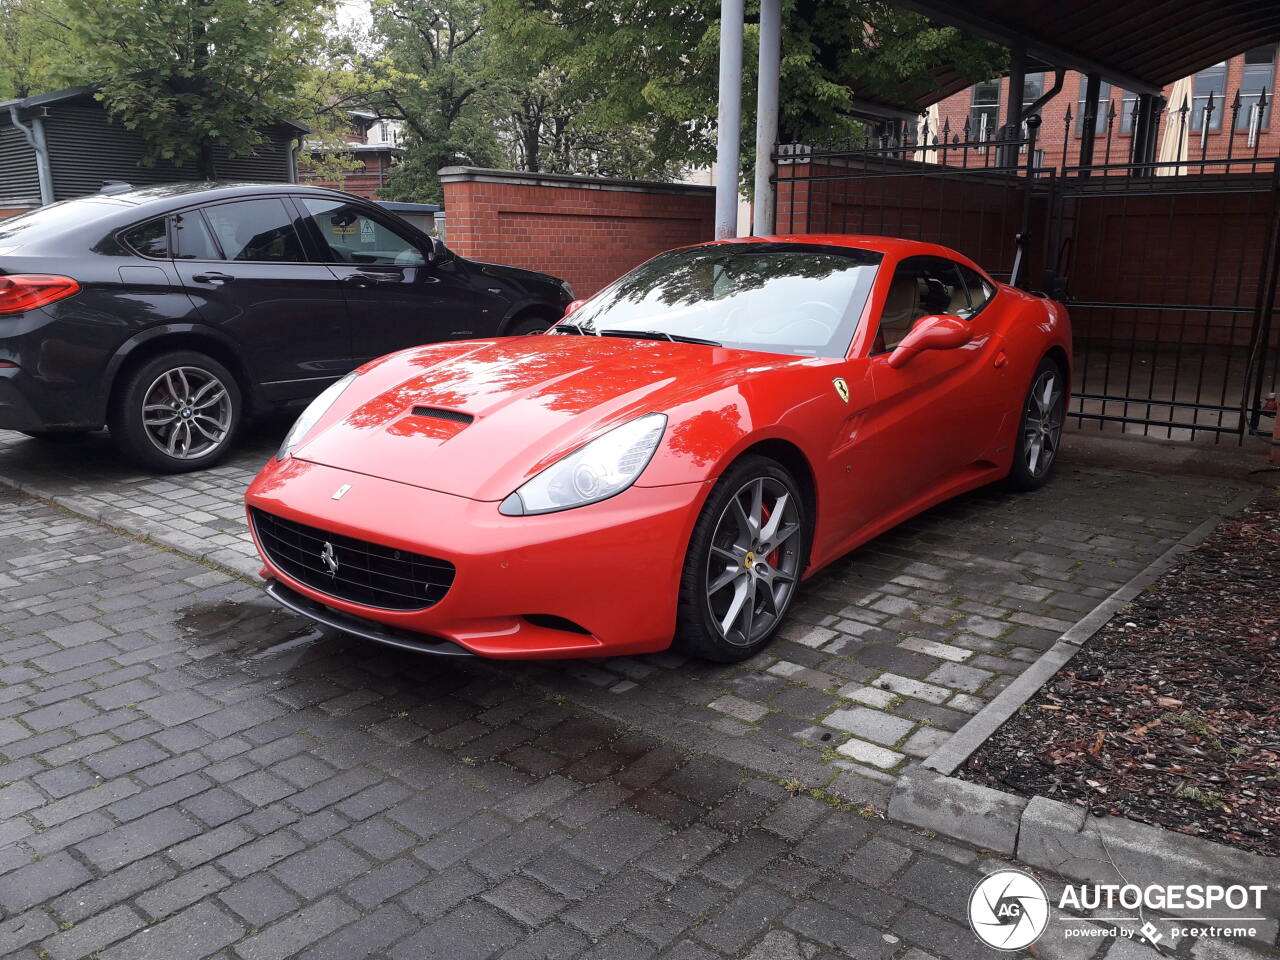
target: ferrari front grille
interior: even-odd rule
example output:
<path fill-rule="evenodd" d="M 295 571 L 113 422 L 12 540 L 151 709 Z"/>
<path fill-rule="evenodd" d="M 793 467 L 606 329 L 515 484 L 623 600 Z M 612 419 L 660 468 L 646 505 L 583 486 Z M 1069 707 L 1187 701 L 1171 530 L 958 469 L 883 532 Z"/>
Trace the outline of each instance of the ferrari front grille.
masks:
<path fill-rule="evenodd" d="M 369 607 L 391 610 L 421 610 L 438 603 L 451 587 L 456 571 L 454 565 L 447 561 L 325 531 L 252 508 L 251 514 L 259 542 L 270 561 L 284 573 L 308 587 L 335 598 Z"/>

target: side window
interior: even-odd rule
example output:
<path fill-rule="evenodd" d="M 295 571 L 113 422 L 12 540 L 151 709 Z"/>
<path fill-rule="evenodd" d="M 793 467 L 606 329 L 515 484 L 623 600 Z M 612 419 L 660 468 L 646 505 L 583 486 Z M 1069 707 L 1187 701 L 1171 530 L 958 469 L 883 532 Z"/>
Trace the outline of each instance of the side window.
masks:
<path fill-rule="evenodd" d="M 204 213 L 227 261 L 277 262 L 305 262 L 306 258 L 287 207 L 278 198 L 264 198 L 217 204 L 204 208 Z"/>
<path fill-rule="evenodd" d="M 880 322 L 872 353 L 881 353 L 892 350 L 922 317 L 935 314 L 971 315 L 967 291 L 958 271 L 960 267 L 951 261 L 933 257 L 911 257 L 902 261 L 895 270 L 881 315 Z"/>
<path fill-rule="evenodd" d="M 956 310 L 955 314 L 965 319 L 970 318 L 985 306 L 995 293 L 995 289 L 992 284 L 979 274 L 971 269 L 961 264 L 954 265 L 961 276 L 968 294 L 968 305 L 966 310 Z"/>
<path fill-rule="evenodd" d="M 201 214 L 197 210 L 186 213 L 175 215 L 173 219 L 175 243 L 175 258 L 195 260 L 221 260 L 222 256 L 211 236 Z"/>
<path fill-rule="evenodd" d="M 315 226 L 332 262 L 367 265 L 422 266 L 427 260 L 418 246 L 379 220 L 373 218 L 358 206 L 340 201 L 302 197 L 300 201 Z"/>
<path fill-rule="evenodd" d="M 166 218 L 162 217 L 133 228 L 123 235 L 124 242 L 135 252 L 144 257 L 158 259 L 167 259 L 169 255 L 168 235 Z"/>

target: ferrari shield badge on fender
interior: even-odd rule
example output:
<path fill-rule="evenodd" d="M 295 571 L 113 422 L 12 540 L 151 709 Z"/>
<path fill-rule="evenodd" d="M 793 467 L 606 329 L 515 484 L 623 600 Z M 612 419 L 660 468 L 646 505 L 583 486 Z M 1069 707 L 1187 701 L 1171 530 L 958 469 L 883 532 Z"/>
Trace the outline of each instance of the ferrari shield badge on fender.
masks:
<path fill-rule="evenodd" d="M 842 378 L 837 378 L 833 379 L 833 384 L 838 395 L 845 404 L 849 403 L 849 391 L 846 381 Z"/>

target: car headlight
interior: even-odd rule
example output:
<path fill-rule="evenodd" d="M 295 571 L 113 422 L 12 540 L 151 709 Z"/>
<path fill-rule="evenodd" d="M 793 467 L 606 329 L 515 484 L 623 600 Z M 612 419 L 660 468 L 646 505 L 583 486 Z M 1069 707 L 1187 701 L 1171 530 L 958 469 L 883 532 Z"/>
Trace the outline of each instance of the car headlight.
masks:
<path fill-rule="evenodd" d="M 499 507 L 500 513 L 510 516 L 549 513 L 582 506 L 612 497 L 632 485 L 644 470 L 655 452 L 665 430 L 667 419 L 663 414 L 649 414 L 613 429 L 591 441 L 540 472 L 507 497 Z"/>
<path fill-rule="evenodd" d="M 276 460 L 284 460 L 295 446 L 304 438 L 357 376 L 357 372 L 352 372 L 330 385 L 307 406 L 290 429 L 276 455 Z"/>

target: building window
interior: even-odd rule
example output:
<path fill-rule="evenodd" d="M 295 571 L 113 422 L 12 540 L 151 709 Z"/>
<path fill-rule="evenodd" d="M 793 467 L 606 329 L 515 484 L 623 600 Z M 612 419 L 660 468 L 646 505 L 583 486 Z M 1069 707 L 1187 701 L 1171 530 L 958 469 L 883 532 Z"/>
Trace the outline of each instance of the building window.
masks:
<path fill-rule="evenodd" d="M 1024 111 L 1042 96 L 1044 88 L 1044 72 L 1028 73 L 1024 76 L 1022 106 Z"/>
<path fill-rule="evenodd" d="M 999 129 L 1000 79 L 996 78 L 991 80 L 979 83 L 973 87 L 972 104 L 970 110 L 970 140 L 987 140 L 995 138 Z"/>
<path fill-rule="evenodd" d="M 1193 93 L 1191 123 L 1191 129 L 1197 131 L 1205 130 L 1205 115 L 1211 99 L 1213 108 L 1212 113 L 1209 118 L 1208 129 L 1217 131 L 1221 128 L 1225 91 L 1227 62 L 1223 61 L 1196 74 L 1193 83 Z"/>
<path fill-rule="evenodd" d="M 1099 96 L 1096 116 L 1094 120 L 1094 130 L 1096 134 L 1104 134 L 1107 129 L 1107 118 L 1110 106 L 1114 106 L 1118 123 L 1118 130 L 1123 133 L 1132 133 L 1135 108 L 1138 100 L 1137 96 L 1106 82 L 1101 82 L 1099 86 Z M 1078 108 L 1075 124 L 1077 136 L 1083 132 L 1085 115 L 1087 107 L 1086 102 L 1087 78 L 1082 76 L 1079 89 Z"/>
<path fill-rule="evenodd" d="M 1241 89 L 1241 109 L 1236 120 L 1236 129 L 1250 131 L 1251 136 L 1268 125 L 1272 98 L 1274 91 L 1275 64 L 1277 48 L 1276 43 L 1251 49 L 1245 54 Z M 1267 104 L 1262 104 L 1262 95 L 1265 91 Z"/>

